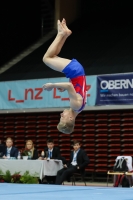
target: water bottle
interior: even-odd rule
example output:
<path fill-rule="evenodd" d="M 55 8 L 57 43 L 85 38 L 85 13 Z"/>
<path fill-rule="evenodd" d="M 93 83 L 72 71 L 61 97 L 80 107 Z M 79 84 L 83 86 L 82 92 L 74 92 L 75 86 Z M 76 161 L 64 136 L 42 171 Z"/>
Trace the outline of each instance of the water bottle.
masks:
<path fill-rule="evenodd" d="M 7 159 L 10 159 L 10 154 L 11 153 L 7 152 Z"/>
<path fill-rule="evenodd" d="M 44 159 L 44 156 L 45 154 L 43 150 L 41 153 L 41 158 Z"/>
<path fill-rule="evenodd" d="M 19 150 L 18 155 L 18 157 L 16 158 L 21 159 L 21 155 Z"/>
<path fill-rule="evenodd" d="M 31 160 L 31 152 L 29 150 L 28 155 L 28 160 Z"/>

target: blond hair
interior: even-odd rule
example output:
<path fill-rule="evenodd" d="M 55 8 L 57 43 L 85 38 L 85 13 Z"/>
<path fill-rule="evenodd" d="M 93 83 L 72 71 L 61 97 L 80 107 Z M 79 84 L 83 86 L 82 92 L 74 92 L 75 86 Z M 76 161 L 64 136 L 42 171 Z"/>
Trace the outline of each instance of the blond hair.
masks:
<path fill-rule="evenodd" d="M 25 148 L 27 148 L 27 144 L 29 141 L 32 145 L 32 149 L 30 150 L 31 152 L 31 157 L 33 157 L 34 149 L 34 144 L 32 140 L 27 140 L 26 143 Z"/>
<path fill-rule="evenodd" d="M 74 125 L 75 125 L 74 121 L 70 121 L 72 122 L 68 122 L 64 123 L 60 122 L 59 123 L 57 126 L 57 128 L 60 132 L 68 134 L 72 133 L 74 130 Z"/>

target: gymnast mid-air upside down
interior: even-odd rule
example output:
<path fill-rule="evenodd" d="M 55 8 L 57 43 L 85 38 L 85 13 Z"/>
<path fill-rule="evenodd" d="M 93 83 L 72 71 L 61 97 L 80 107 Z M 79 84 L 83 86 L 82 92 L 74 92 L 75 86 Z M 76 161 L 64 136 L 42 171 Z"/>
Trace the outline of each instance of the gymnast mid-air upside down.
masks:
<path fill-rule="evenodd" d="M 75 123 L 76 116 L 84 109 L 86 102 L 86 79 L 84 70 L 81 64 L 75 59 L 70 60 L 68 59 L 62 58 L 57 56 L 60 52 L 68 36 L 70 36 L 72 32 L 67 27 L 64 17 L 61 23 L 59 19 L 57 22 L 57 26 L 58 32 L 56 37 L 52 43 L 43 57 L 43 61 L 46 65 L 54 70 L 64 73 L 66 77 L 70 79 L 70 82 L 52 83 L 47 83 L 43 85 L 43 89 L 49 91 L 50 91 L 54 88 L 56 88 L 61 92 L 67 90 L 69 96 L 70 102 L 70 107 L 69 109 L 65 109 L 61 115 L 60 121 L 58 125 L 57 124 L 57 128 L 60 132 L 68 134 L 73 132 Z"/>

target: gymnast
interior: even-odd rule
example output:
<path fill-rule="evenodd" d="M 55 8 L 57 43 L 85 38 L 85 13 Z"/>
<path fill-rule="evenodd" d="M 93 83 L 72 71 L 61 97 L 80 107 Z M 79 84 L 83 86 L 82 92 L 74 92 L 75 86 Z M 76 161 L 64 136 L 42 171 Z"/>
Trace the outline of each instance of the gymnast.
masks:
<path fill-rule="evenodd" d="M 68 28 L 66 24 L 66 21 L 63 17 L 62 23 L 59 19 L 57 22 L 57 26 L 58 32 L 56 37 L 52 43 L 43 57 L 43 62 L 49 67 L 54 70 L 64 73 L 66 77 L 70 79 L 70 82 L 52 83 L 47 83 L 43 85 L 43 89 L 49 91 L 50 91 L 54 88 L 56 88 L 61 92 L 67 90 L 69 96 L 70 102 L 70 107 L 69 109 L 65 109 L 61 115 L 60 121 L 57 127 L 58 130 L 63 133 L 69 134 L 73 132 L 75 123 L 75 120 L 78 114 L 84 109 L 86 102 L 86 79 L 84 70 L 81 64 L 75 59 L 70 60 L 68 59 L 62 58 L 57 56 L 60 52 L 68 36 L 70 36 L 72 32 Z"/>

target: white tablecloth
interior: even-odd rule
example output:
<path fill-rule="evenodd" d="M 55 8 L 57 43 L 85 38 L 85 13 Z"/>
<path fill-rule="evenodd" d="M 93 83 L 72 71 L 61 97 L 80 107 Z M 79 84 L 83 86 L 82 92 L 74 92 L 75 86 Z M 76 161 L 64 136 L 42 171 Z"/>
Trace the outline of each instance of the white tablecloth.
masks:
<path fill-rule="evenodd" d="M 4 174 L 8 169 L 13 175 L 16 172 L 20 172 L 21 176 L 22 175 L 27 171 L 29 171 L 30 175 L 32 175 L 41 179 L 45 176 L 47 175 L 52 176 L 56 176 L 58 170 L 62 169 L 62 161 L 50 160 L 49 161 L 45 160 L 14 160 L 0 159 L 0 171 L 1 169 Z"/>
<path fill-rule="evenodd" d="M 52 159 L 48 161 L 46 160 L 42 161 L 44 162 L 43 173 L 44 177 L 46 175 L 52 176 L 56 176 L 58 171 L 59 170 L 63 168 L 63 165 L 61 160 L 52 160 Z"/>

